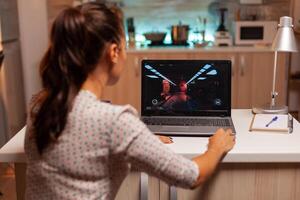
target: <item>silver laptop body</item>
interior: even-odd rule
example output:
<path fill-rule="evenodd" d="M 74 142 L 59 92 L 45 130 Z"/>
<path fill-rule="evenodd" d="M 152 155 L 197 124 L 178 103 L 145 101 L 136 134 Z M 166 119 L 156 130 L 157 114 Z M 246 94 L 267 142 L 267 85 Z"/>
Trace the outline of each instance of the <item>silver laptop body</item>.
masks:
<path fill-rule="evenodd" d="M 219 128 L 232 129 L 235 134 L 235 129 L 231 117 L 231 62 L 227 60 L 142 60 L 142 73 L 141 118 L 152 132 L 157 134 L 172 135 L 187 135 L 210 136 Z"/>

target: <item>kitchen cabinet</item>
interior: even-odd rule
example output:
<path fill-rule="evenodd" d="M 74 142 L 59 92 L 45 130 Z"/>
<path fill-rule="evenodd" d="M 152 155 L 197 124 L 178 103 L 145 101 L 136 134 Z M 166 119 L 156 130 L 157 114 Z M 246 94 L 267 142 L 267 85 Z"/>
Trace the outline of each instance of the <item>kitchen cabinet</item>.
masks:
<path fill-rule="evenodd" d="M 144 175 L 147 177 L 145 184 L 145 188 L 141 189 L 140 180 L 141 182 L 141 173 L 139 172 L 130 172 L 125 179 L 122 184 L 118 191 L 115 200 L 147 200 L 145 199 L 152 200 L 169 200 L 169 186 L 165 183 L 157 178 L 152 176 Z"/>
<path fill-rule="evenodd" d="M 127 176 L 120 187 L 116 196 L 115 200 L 140 200 L 140 172 L 131 172 L 131 173 L 127 175 Z"/>
<path fill-rule="evenodd" d="M 141 78 L 140 71 L 140 62 L 142 57 L 138 57 L 140 56 L 136 54 L 128 54 L 127 59 L 127 61 L 125 65 L 121 76 L 119 80 L 115 85 L 106 87 L 103 93 L 103 95 L 102 99 L 105 100 L 111 101 L 111 103 L 120 105 L 129 104 L 139 110 L 140 108 L 141 85 L 140 82 Z"/>
<path fill-rule="evenodd" d="M 148 188 L 146 192 L 147 198 L 149 200 L 196 200 L 200 199 L 211 200 L 236 200 L 243 199 L 247 200 L 258 199 L 262 199 L 266 200 L 271 199 L 298 199 L 295 195 L 295 187 L 290 187 L 296 184 L 295 174 L 297 174 L 299 170 L 299 165 L 294 163 L 229 163 L 221 163 L 212 178 L 203 186 L 192 190 L 174 187 L 170 192 L 170 187 L 165 182 L 149 175 L 148 182 Z M 118 200 L 139 200 L 141 195 L 140 186 L 140 173 L 136 172 L 131 172 L 123 182 L 119 190 L 115 199 Z"/>
<path fill-rule="evenodd" d="M 251 100 L 252 105 L 257 106 L 268 103 L 270 103 L 271 99 L 272 83 L 273 79 L 274 57 L 274 53 L 254 53 L 252 61 L 252 72 L 251 77 L 252 75 L 251 86 Z M 277 104 L 286 105 L 287 103 L 287 94 L 288 72 L 288 54 L 284 53 L 279 53 L 278 56 L 276 76 L 276 87 L 275 89 L 278 93 L 276 100 Z"/>
<path fill-rule="evenodd" d="M 270 102 L 273 73 L 273 65 L 274 55 L 272 51 L 264 52 L 211 52 L 197 52 L 188 50 L 186 51 L 155 52 L 141 51 L 129 52 L 127 58 L 127 62 L 119 82 L 115 85 L 106 88 L 104 92 L 103 99 L 108 100 L 115 104 L 130 104 L 140 111 L 141 85 L 141 61 L 144 59 L 205 59 L 232 60 L 232 79 L 231 96 L 232 108 L 252 108 L 252 106 L 260 106 Z M 288 68 L 286 67 L 287 55 L 285 54 L 279 54 L 278 59 L 278 64 L 276 82 L 276 91 L 280 94 L 277 98 L 277 103 L 286 104 L 287 86 L 287 74 Z"/>
<path fill-rule="evenodd" d="M 270 103 L 273 77 L 273 72 L 274 54 L 271 52 L 262 52 L 258 53 L 238 53 L 236 56 L 236 61 L 234 70 L 233 85 L 234 88 L 232 92 L 235 104 L 233 104 L 233 108 L 250 108 L 253 106 L 260 106 L 265 104 Z M 276 91 L 280 94 L 277 98 L 277 103 L 282 104 L 286 104 L 287 86 L 287 75 L 286 58 L 286 54 L 280 54 L 278 58 L 278 66 L 276 74 Z"/>
<path fill-rule="evenodd" d="M 222 163 L 218 168 L 216 172 L 208 182 L 203 187 L 198 187 L 193 190 L 178 188 L 176 190 L 172 196 L 176 196 L 176 200 L 230 200 L 251 200 L 255 199 L 259 200 L 288 199 L 297 199 L 297 188 L 293 186 L 298 183 L 295 177 L 297 169 L 298 164 L 290 163 L 292 164 L 282 163 L 228 163 L 224 164 Z M 171 199 L 167 191 L 164 198 L 160 198 L 160 200 L 167 200 Z M 160 193 L 165 192 L 160 189 Z"/>

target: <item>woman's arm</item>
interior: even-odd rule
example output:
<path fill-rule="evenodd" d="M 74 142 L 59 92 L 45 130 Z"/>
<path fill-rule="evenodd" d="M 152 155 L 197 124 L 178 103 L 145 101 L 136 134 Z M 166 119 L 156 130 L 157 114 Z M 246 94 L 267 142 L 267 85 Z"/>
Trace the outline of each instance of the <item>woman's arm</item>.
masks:
<path fill-rule="evenodd" d="M 185 188 L 193 188 L 199 176 L 199 169 L 196 163 L 178 154 L 176 154 L 172 151 L 165 145 L 154 135 L 149 131 L 146 130 L 136 138 L 130 145 L 126 153 L 126 158 L 132 165 L 135 170 L 143 171 L 151 175 L 159 178 L 171 185 L 173 185 Z"/>
<path fill-rule="evenodd" d="M 194 158 L 193 161 L 197 163 L 198 167 L 201 168 L 201 172 L 195 184 L 195 186 L 201 185 L 202 184 L 212 175 L 216 168 L 219 162 L 225 154 L 226 153 L 232 149 L 235 143 L 235 136 L 232 135 L 232 130 L 228 129 L 229 130 L 224 131 L 224 129 L 218 129 L 216 133 L 211 137 L 209 139 L 208 149 L 205 153 Z"/>
<path fill-rule="evenodd" d="M 136 116 L 128 112 L 124 112 L 115 120 L 111 135 L 112 151 L 115 154 L 125 155 L 125 159 L 132 164 L 134 168 L 144 171 L 165 181 L 169 184 L 187 188 L 192 188 L 204 182 L 213 172 L 222 156 L 227 152 L 225 146 L 229 148 L 227 144 L 230 139 L 228 130 L 227 134 L 220 130 L 211 138 L 208 147 L 208 151 L 202 155 L 195 158 L 192 161 L 174 153 L 155 136 L 149 130 Z"/>

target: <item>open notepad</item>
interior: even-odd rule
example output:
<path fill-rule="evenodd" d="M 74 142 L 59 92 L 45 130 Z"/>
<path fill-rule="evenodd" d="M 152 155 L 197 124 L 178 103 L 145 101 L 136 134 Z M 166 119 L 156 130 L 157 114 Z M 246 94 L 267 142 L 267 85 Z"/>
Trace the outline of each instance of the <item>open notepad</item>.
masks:
<path fill-rule="evenodd" d="M 263 131 L 282 132 L 286 132 L 286 133 L 290 132 L 290 121 L 289 115 L 285 114 L 255 114 L 250 125 L 250 131 Z"/>

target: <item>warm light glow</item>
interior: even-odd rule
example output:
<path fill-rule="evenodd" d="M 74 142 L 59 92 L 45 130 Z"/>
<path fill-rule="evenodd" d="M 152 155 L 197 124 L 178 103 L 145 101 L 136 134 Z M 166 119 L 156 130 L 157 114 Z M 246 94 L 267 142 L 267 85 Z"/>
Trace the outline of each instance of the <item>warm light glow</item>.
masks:
<path fill-rule="evenodd" d="M 188 42 L 188 43 L 192 44 L 193 43 L 200 43 L 204 40 L 202 40 L 202 36 L 199 34 L 193 33 L 189 33 Z M 136 34 L 135 36 L 135 40 L 137 44 L 137 46 L 146 45 L 151 43 L 151 41 L 147 41 L 144 35 L 140 34 Z M 207 32 L 205 36 L 205 41 L 208 42 L 213 42 L 214 40 L 214 36 L 211 32 Z M 164 43 L 167 44 L 172 44 L 171 34 L 168 33 L 165 38 Z M 128 36 L 126 36 L 127 42 L 128 40 Z"/>

